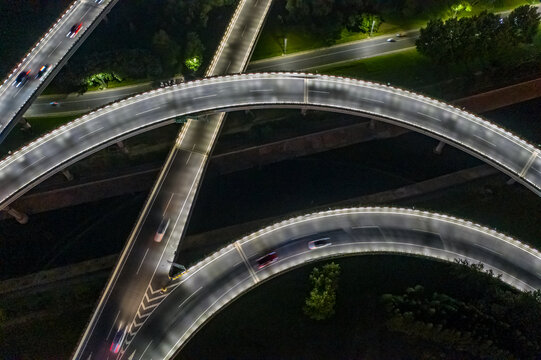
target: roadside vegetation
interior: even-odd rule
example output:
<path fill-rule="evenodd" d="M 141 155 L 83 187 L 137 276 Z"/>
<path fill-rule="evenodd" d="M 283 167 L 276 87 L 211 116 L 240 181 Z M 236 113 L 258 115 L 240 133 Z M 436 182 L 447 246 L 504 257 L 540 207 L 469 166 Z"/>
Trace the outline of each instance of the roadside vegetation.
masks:
<path fill-rule="evenodd" d="M 296 0 L 276 0 L 274 4 L 253 55 L 252 61 L 280 55 L 363 39 L 373 36 L 396 33 L 424 27 L 430 19 L 444 19 L 475 15 L 485 10 L 495 12 L 511 9 L 524 4 L 533 3 L 533 0 L 474 0 L 470 1 L 448 0 L 370 0 L 366 1 L 350 0 L 341 1 L 335 0 L 317 0 L 308 2 Z M 287 44 L 283 41 L 287 37 Z"/>
<path fill-rule="evenodd" d="M 308 265 L 272 280 L 239 299 L 218 315 L 189 342 L 177 359 L 213 358 L 258 359 L 294 358 L 311 359 L 347 358 L 378 359 L 422 359 L 451 358 L 451 354 L 459 354 L 461 359 L 479 359 L 461 348 L 462 344 L 448 352 L 437 341 L 437 335 L 450 333 L 465 338 L 469 335 L 463 330 L 468 326 L 481 332 L 485 323 L 463 318 L 473 311 L 479 319 L 495 319 L 499 326 L 486 333 L 494 342 L 493 347 L 499 346 L 513 357 L 504 358 L 533 359 L 530 350 L 535 349 L 539 342 L 537 320 L 541 310 L 538 294 L 518 293 L 489 274 L 483 273 L 478 265 L 470 266 L 440 263 L 423 259 L 394 256 L 362 256 L 333 260 L 341 269 L 340 286 L 337 290 L 335 315 L 325 320 L 314 321 L 303 314 L 304 297 L 311 285 L 307 282 L 312 266 Z M 423 337 L 415 332 L 421 325 L 399 328 L 397 318 L 408 313 L 418 322 L 424 314 L 433 322 L 433 338 Z M 514 346 L 525 339 L 532 343 L 520 348 Z M 462 322 L 442 320 L 453 316 Z M 480 340 L 479 350 L 489 348 Z M 516 331 L 509 331 L 508 325 L 516 326 Z M 472 332 L 471 339 L 477 340 Z"/>
<path fill-rule="evenodd" d="M 539 16 L 532 7 L 523 6 L 518 8 L 502 21 L 500 17 L 485 12 L 472 18 L 452 19 L 446 22 L 439 20 L 432 21 L 422 32 L 417 42 L 417 49 L 409 49 L 395 53 L 342 64 L 320 67 L 317 72 L 328 74 L 353 77 L 390 84 L 422 92 L 435 97 L 450 100 L 487 90 L 507 85 L 537 76 L 541 73 L 541 37 L 539 33 Z M 465 34 L 477 31 L 479 36 L 470 37 Z M 457 38 L 456 33 L 462 34 Z"/>
<path fill-rule="evenodd" d="M 236 0 L 168 0 L 158 5 L 149 1 L 119 2 L 106 18 L 100 24 L 55 78 L 47 90 L 48 93 L 57 93 L 84 92 L 88 90 L 101 89 L 120 84 L 126 81 L 131 83 L 173 78 L 192 77 L 200 75 L 210 61 L 236 5 Z"/>

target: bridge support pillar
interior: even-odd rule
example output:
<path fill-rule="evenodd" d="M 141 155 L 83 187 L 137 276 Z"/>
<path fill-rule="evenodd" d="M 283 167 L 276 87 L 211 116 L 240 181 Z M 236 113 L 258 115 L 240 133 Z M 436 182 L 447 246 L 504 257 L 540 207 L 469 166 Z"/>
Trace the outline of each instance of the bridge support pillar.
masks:
<path fill-rule="evenodd" d="M 506 182 L 507 185 L 513 185 L 516 181 L 517 180 L 513 178 L 509 178 Z"/>
<path fill-rule="evenodd" d="M 126 154 L 129 152 L 128 147 L 122 142 L 124 141 L 118 141 L 116 144 L 121 151 Z"/>
<path fill-rule="evenodd" d="M 443 149 L 445 145 L 445 143 L 441 141 L 440 141 L 437 146 L 433 149 L 434 154 L 441 155 Z"/>
<path fill-rule="evenodd" d="M 21 117 L 20 122 L 23 126 L 23 129 L 27 130 L 31 128 L 31 127 L 30 123 L 25 119 L 27 118 Z"/>
<path fill-rule="evenodd" d="M 301 108 L 301 113 L 304 117 L 307 113 L 307 108 Z"/>
<path fill-rule="evenodd" d="M 374 119 L 370 119 L 369 124 L 369 129 L 371 130 L 375 130 L 376 125 L 376 121 Z"/>
<path fill-rule="evenodd" d="M 18 223 L 22 224 L 26 224 L 28 221 L 28 215 L 9 206 L 4 209 L 10 216 L 12 216 Z"/>
<path fill-rule="evenodd" d="M 67 169 L 63 169 L 61 172 L 68 181 L 72 181 L 74 178 L 73 174 Z"/>

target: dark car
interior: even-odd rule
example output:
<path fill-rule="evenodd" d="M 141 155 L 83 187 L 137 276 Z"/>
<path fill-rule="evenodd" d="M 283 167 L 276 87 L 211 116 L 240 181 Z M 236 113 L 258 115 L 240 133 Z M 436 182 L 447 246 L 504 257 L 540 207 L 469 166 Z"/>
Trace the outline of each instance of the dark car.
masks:
<path fill-rule="evenodd" d="M 22 71 L 16 78 L 13 84 L 15 87 L 19 87 L 24 84 L 28 80 L 31 70 L 26 70 L 28 71 Z"/>
<path fill-rule="evenodd" d="M 113 341 L 110 347 L 110 351 L 116 354 L 120 351 L 121 346 L 125 338 L 127 329 L 128 328 L 124 329 L 121 327 L 114 336 Z"/>
<path fill-rule="evenodd" d="M 71 28 L 69 32 L 68 32 L 66 36 L 70 38 L 71 38 L 75 37 L 82 27 L 82 23 L 77 23 L 79 24 L 74 24 Z"/>
<path fill-rule="evenodd" d="M 331 243 L 329 238 L 322 238 L 314 240 L 308 242 L 308 248 L 312 250 L 324 247 L 329 246 L 333 243 Z"/>
<path fill-rule="evenodd" d="M 35 77 L 37 79 L 41 78 L 48 70 L 50 66 L 51 65 L 43 65 L 39 70 Z"/>
<path fill-rule="evenodd" d="M 259 270 L 271 264 L 277 260 L 278 258 L 276 252 L 272 252 L 262 257 L 257 260 Z"/>

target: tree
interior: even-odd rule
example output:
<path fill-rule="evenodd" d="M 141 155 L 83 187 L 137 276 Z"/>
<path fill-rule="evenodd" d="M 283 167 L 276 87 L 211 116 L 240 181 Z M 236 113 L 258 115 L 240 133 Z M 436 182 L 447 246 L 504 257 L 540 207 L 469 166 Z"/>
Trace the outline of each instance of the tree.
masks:
<path fill-rule="evenodd" d="M 313 287 L 306 301 L 303 310 L 307 316 L 314 320 L 323 320 L 332 316 L 335 311 L 334 309 L 336 301 L 336 291 L 338 284 L 338 280 L 340 273 L 340 266 L 333 262 L 323 266 L 321 270 L 319 268 L 315 267 L 310 275 L 309 279 Z"/>
<path fill-rule="evenodd" d="M 363 14 L 358 14 L 352 15 L 348 17 L 348 21 L 346 27 L 349 31 L 354 32 L 371 33 L 373 25 L 373 32 L 377 32 L 382 22 L 381 16 L 373 14 L 361 13 Z"/>
<path fill-rule="evenodd" d="M 537 8 L 528 5 L 524 5 L 515 9 L 509 14 L 508 19 L 512 32 L 516 41 L 523 43 L 531 43 L 534 37 L 537 33 L 540 19 L 540 16 L 537 12 Z"/>
<path fill-rule="evenodd" d="M 471 4 L 466 1 L 461 1 L 461 2 L 451 5 L 451 9 L 454 13 L 454 15 L 452 16 L 456 17 L 458 13 L 466 12 L 470 12 L 472 11 L 472 7 Z"/>
<path fill-rule="evenodd" d="M 198 70 L 202 63 L 203 54 L 204 46 L 199 37 L 195 32 L 191 32 L 187 34 L 187 39 L 185 55 L 186 58 L 185 63 L 186 67 L 194 72 Z"/>
<path fill-rule="evenodd" d="M 170 71 L 174 71 L 178 68 L 180 47 L 175 41 L 171 39 L 167 33 L 163 30 L 159 30 L 159 31 L 155 33 L 152 39 L 152 46 L 154 50 L 158 55 L 161 58 L 163 66 Z"/>

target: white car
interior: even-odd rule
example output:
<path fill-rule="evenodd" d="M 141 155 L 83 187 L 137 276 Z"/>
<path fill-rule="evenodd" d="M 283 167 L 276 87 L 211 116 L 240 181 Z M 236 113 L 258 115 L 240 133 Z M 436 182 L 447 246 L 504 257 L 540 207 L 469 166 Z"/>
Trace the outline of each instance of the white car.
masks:
<path fill-rule="evenodd" d="M 389 38 L 385 41 L 388 42 L 395 42 L 397 41 L 393 38 Z"/>
<path fill-rule="evenodd" d="M 168 218 L 163 218 L 161 222 L 155 235 L 154 240 L 156 242 L 161 242 L 162 239 L 165 233 L 166 232 L 170 222 L 170 219 Z"/>

